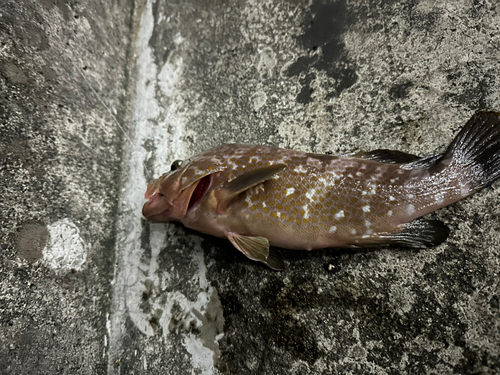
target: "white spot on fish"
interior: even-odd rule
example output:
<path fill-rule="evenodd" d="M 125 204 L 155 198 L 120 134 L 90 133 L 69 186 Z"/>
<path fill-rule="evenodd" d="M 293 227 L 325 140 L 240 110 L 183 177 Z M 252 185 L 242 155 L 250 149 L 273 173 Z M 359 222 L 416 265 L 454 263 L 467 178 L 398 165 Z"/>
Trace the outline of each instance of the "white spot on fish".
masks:
<path fill-rule="evenodd" d="M 321 166 L 321 162 L 315 158 L 310 158 L 310 157 L 306 159 L 306 164 L 314 167 L 315 168 L 320 168 Z"/>
<path fill-rule="evenodd" d="M 370 206 L 368 205 L 364 206 L 363 205 L 362 210 L 365 212 L 370 212 Z"/>
<path fill-rule="evenodd" d="M 337 228 L 336 226 L 331 226 L 329 229 L 329 233 L 333 233 L 336 232 Z"/>
<path fill-rule="evenodd" d="M 301 165 L 297 166 L 299 167 L 294 168 L 294 172 L 299 173 L 304 173 L 308 171 Z"/>
<path fill-rule="evenodd" d="M 309 214 L 308 205 L 304 205 L 303 208 L 305 212 L 303 217 L 304 219 L 308 219 L 309 218 Z"/>
<path fill-rule="evenodd" d="M 357 173 L 356 171 L 356 176 L 360 177 L 360 176 L 364 175 L 364 173 L 359 171 Z"/>
<path fill-rule="evenodd" d="M 307 198 L 311 201 L 312 201 L 316 193 L 316 190 L 314 189 L 309 190 L 306 194 L 305 194 Z"/>
<path fill-rule="evenodd" d="M 371 229 L 367 229 L 365 233 L 367 234 L 365 235 L 372 235 L 373 234 L 373 230 Z"/>
<path fill-rule="evenodd" d="M 415 213 L 415 209 L 413 205 L 411 204 L 409 205 L 408 206 L 407 211 L 408 215 L 411 215 Z"/>
<path fill-rule="evenodd" d="M 318 179 L 318 183 L 319 182 L 325 185 L 330 185 L 328 184 L 329 182 L 326 178 L 322 177 L 319 177 Z"/>
<path fill-rule="evenodd" d="M 268 206 L 267 205 L 265 201 L 264 202 L 263 200 L 262 205 L 264 208 Z"/>
<path fill-rule="evenodd" d="M 390 216 L 388 217 L 392 216 L 393 213 L 392 210 L 389 210 L 387 214 L 387 216 Z"/>
<path fill-rule="evenodd" d="M 278 219 L 279 218 L 281 218 L 281 212 L 277 212 Z"/>
<path fill-rule="evenodd" d="M 397 178 L 390 179 L 390 183 L 393 183 L 397 181 L 398 179 L 399 181 L 399 177 L 395 177 Z"/>
<path fill-rule="evenodd" d="M 395 198 L 393 196 L 389 196 L 389 201 L 395 201 Z"/>
<path fill-rule="evenodd" d="M 287 188 L 286 191 L 286 196 L 288 196 L 294 193 L 295 192 L 295 188 Z"/>
<path fill-rule="evenodd" d="M 334 180 L 337 180 L 341 178 L 341 174 L 336 171 L 328 171 L 330 172 L 326 172 L 331 176 L 332 176 Z"/>
<path fill-rule="evenodd" d="M 444 195 L 440 194 L 436 196 L 436 203 L 439 205 L 443 204 L 444 200 L 443 196 Z"/>
<path fill-rule="evenodd" d="M 362 195 L 367 195 L 368 192 L 364 190 L 362 191 Z"/>
<path fill-rule="evenodd" d="M 351 229 L 350 232 L 353 236 L 354 235 L 357 233 L 356 229 Z"/>
<path fill-rule="evenodd" d="M 467 182 L 463 182 L 460 185 L 461 189 L 460 189 L 462 197 L 463 196 L 467 196 L 470 192 L 469 184 Z"/>
<path fill-rule="evenodd" d="M 366 227 L 370 227 L 372 225 L 370 221 L 366 220 L 365 221 L 365 225 Z"/>
<path fill-rule="evenodd" d="M 338 212 L 334 215 L 334 218 L 338 220 L 339 219 L 343 218 L 345 215 L 344 216 L 344 211 L 342 210 Z"/>
<path fill-rule="evenodd" d="M 413 194 L 408 194 L 407 197 L 411 199 L 415 197 L 414 196 Z"/>

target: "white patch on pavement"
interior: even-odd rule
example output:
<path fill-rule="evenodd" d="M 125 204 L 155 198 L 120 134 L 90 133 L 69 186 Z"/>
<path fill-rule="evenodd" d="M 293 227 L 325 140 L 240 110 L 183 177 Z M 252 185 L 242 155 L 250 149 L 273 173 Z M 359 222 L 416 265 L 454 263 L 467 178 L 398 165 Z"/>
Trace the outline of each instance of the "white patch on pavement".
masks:
<path fill-rule="evenodd" d="M 67 273 L 73 270 L 80 271 L 87 258 L 87 253 L 86 246 L 80 235 L 79 228 L 69 219 L 65 218 L 57 221 L 48 226 L 48 230 L 50 235 L 50 241 L 43 251 L 43 259 L 46 265 L 59 273 Z"/>

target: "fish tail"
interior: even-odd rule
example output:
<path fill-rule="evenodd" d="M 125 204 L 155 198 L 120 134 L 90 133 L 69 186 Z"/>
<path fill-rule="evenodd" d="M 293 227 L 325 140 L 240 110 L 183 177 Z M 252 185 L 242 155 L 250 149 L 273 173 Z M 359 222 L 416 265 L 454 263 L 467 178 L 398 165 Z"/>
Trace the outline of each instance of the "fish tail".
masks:
<path fill-rule="evenodd" d="M 482 111 L 473 115 L 456 137 L 442 156 L 429 170 L 430 174 L 438 173 L 446 169 L 454 169 L 462 181 L 468 188 L 465 195 L 469 195 L 479 190 L 492 184 L 500 178 L 500 112 L 488 111 Z"/>

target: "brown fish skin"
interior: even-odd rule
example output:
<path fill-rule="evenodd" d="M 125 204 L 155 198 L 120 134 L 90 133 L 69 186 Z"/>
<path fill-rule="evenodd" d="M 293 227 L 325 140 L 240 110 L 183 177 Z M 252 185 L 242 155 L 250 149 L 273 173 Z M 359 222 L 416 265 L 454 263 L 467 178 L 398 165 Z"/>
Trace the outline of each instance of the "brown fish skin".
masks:
<path fill-rule="evenodd" d="M 480 112 L 472 117 L 443 155 L 426 158 L 385 150 L 354 154 L 349 156 L 327 156 L 265 146 L 239 145 L 225 145 L 206 151 L 187 160 L 149 185 L 146 196 L 149 200 L 144 206 L 143 213 L 149 220 L 163 222 L 176 220 L 197 231 L 228 239 L 240 250 L 252 259 L 261 261 L 276 269 L 283 269 L 283 263 L 269 249 L 269 244 L 289 249 L 308 250 L 331 247 L 393 245 L 423 247 L 436 245 L 445 240 L 449 232 L 448 228 L 439 221 L 414 220 L 428 213 L 467 197 L 500 177 L 500 115 L 495 112 Z"/>

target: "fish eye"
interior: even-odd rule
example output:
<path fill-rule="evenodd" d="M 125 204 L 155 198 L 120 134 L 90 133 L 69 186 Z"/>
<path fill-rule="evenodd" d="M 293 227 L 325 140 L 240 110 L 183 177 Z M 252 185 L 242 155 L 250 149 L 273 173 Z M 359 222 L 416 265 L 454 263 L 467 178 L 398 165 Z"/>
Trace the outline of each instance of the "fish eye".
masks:
<path fill-rule="evenodd" d="M 172 163 L 171 167 L 171 171 L 174 171 L 181 167 L 183 161 L 181 160 L 176 160 Z"/>

